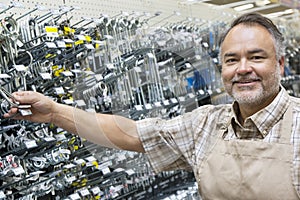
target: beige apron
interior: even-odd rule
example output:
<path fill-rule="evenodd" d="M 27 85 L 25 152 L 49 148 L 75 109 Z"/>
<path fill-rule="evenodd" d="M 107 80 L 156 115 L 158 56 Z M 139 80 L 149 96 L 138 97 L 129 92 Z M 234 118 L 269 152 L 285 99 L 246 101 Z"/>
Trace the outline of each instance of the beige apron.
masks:
<path fill-rule="evenodd" d="M 290 140 L 292 127 L 292 106 L 289 106 L 283 119 L 283 125 L 280 132 L 280 138 L 278 143 L 269 143 L 261 141 L 241 140 L 233 140 L 225 141 L 222 137 L 225 130 L 221 130 L 216 143 L 206 159 L 201 165 L 198 172 L 199 176 L 199 192 L 204 200 L 209 199 L 214 200 L 223 199 L 234 200 L 238 199 L 245 200 L 260 200 L 277 199 L 283 200 L 300 199 L 293 184 L 292 175 L 293 169 L 293 145 L 290 144 Z M 227 130 L 232 127 L 230 125 Z"/>

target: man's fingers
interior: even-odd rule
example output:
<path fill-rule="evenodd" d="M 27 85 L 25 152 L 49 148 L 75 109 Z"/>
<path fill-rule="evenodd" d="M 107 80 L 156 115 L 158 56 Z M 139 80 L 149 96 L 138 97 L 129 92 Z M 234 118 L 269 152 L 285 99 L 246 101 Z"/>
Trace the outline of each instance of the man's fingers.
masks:
<path fill-rule="evenodd" d="M 17 92 L 13 93 L 13 98 L 14 96 L 15 100 L 22 104 L 31 104 L 37 101 L 36 94 L 32 93 L 34 92 L 29 91 L 25 91 L 23 92 Z"/>
<path fill-rule="evenodd" d="M 16 108 L 11 108 L 7 114 L 6 112 L 3 116 L 6 118 L 11 118 L 16 116 L 17 113 L 18 115 L 18 109 Z"/>

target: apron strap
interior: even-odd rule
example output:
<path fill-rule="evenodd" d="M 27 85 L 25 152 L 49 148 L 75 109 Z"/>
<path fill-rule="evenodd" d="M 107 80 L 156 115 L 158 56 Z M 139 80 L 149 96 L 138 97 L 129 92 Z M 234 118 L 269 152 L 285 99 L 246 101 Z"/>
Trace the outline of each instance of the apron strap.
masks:
<path fill-rule="evenodd" d="M 282 124 L 281 122 L 281 127 L 279 133 L 279 141 L 280 143 L 284 143 L 289 144 L 291 140 L 292 131 L 293 119 L 292 103 L 291 102 L 287 109 L 283 117 Z"/>

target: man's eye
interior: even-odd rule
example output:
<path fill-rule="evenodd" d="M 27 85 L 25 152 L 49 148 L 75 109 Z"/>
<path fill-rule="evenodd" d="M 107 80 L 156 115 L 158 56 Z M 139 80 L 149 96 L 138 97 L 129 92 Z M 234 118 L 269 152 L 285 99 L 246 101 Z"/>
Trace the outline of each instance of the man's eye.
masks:
<path fill-rule="evenodd" d="M 228 64 L 236 62 L 236 59 L 230 58 L 232 59 L 227 59 L 226 58 L 225 63 L 229 63 Z"/>
<path fill-rule="evenodd" d="M 264 58 L 261 56 L 254 56 L 250 59 L 255 60 L 262 60 Z"/>

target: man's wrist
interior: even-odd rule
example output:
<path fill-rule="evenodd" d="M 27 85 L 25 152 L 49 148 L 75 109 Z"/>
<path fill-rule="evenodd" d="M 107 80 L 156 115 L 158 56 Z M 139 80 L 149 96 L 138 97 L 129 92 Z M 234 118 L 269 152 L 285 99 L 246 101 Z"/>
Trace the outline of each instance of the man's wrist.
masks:
<path fill-rule="evenodd" d="M 62 104 L 58 104 L 60 103 L 53 102 L 51 111 L 52 110 L 51 114 L 50 123 L 57 124 L 59 123 L 61 117 L 61 113 L 63 113 L 64 107 L 63 109 L 64 105 Z"/>

